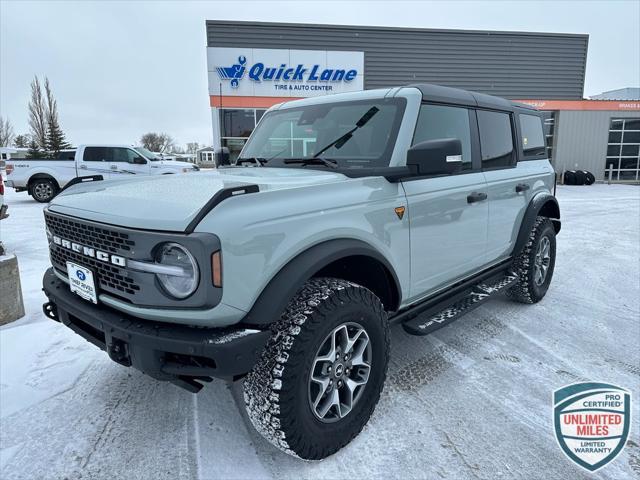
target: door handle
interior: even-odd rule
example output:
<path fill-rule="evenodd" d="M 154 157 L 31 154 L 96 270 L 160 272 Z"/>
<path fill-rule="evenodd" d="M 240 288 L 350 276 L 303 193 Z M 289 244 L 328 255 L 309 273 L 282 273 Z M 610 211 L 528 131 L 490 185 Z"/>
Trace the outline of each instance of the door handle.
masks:
<path fill-rule="evenodd" d="M 110 165 L 110 169 L 113 170 L 117 170 L 118 166 L 117 168 L 117 165 Z"/>
<path fill-rule="evenodd" d="M 518 193 L 520 193 L 530 189 L 530 185 L 526 184 L 521 183 L 521 184 L 516 185 L 515 190 Z"/>
<path fill-rule="evenodd" d="M 469 204 L 485 200 L 487 199 L 487 194 L 482 192 L 474 192 L 467 196 L 467 201 Z"/>
<path fill-rule="evenodd" d="M 83 169 L 87 169 L 87 166 L 83 164 L 78 168 Z"/>

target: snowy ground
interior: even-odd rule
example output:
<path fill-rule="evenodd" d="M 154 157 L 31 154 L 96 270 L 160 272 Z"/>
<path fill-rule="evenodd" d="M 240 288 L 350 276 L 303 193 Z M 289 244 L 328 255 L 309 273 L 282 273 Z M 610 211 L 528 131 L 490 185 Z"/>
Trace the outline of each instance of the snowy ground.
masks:
<path fill-rule="evenodd" d="M 66 328 L 43 317 L 40 278 L 49 261 L 40 203 L 10 189 L 5 196 L 11 217 L 1 223 L 1 236 L 8 250 L 18 255 L 27 314 L 23 319 L 0 329 L 0 478 L 152 478 L 156 479 L 265 478 L 461 478 L 595 478 L 618 479 L 640 477 L 640 234 L 640 188 L 632 186 L 561 187 L 558 194 L 563 215 L 555 277 L 546 299 L 533 307 L 496 299 L 429 337 L 410 337 L 398 326 L 392 330 L 392 358 L 386 388 L 372 420 L 359 437 L 345 449 L 323 462 L 302 462 L 281 453 L 257 436 L 240 409 L 240 386 L 216 381 L 196 396 L 113 363 L 105 355 Z M 631 389 L 634 398 L 632 434 L 619 458 L 592 476 L 565 459 L 553 436 L 551 396 L 554 389 L 584 379 L 604 381 Z"/>

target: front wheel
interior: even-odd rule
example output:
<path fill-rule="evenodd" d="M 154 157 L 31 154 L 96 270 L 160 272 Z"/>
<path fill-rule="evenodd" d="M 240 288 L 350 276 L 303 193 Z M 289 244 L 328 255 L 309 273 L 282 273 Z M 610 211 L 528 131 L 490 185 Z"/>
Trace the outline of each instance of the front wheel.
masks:
<path fill-rule="evenodd" d="M 507 291 L 507 295 L 518 302 L 531 304 L 540 301 L 545 295 L 548 289 L 554 272 L 556 249 L 556 234 L 552 221 L 545 217 L 537 217 L 526 244 L 514 261 L 514 270 L 520 276 L 520 281 L 513 287 Z"/>
<path fill-rule="evenodd" d="M 244 398 L 248 415 L 255 428 L 272 444 L 290 454 L 309 460 L 319 460 L 334 453 L 349 443 L 362 429 L 369 419 L 380 397 L 387 371 L 389 344 L 387 317 L 380 300 L 368 289 L 345 280 L 330 278 L 318 278 L 308 281 L 291 301 L 279 321 L 272 326 L 272 336 L 259 361 L 244 381 Z"/>
<path fill-rule="evenodd" d="M 43 178 L 43 179 L 35 179 L 31 185 L 31 196 L 38 202 L 43 203 L 47 203 L 51 201 L 55 196 L 58 192 L 58 188 L 54 181 L 50 179 Z"/>

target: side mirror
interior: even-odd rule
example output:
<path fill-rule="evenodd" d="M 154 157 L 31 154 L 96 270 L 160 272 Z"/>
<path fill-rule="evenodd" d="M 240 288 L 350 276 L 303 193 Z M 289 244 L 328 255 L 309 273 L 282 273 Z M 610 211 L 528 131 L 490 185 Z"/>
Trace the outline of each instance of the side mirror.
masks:
<path fill-rule="evenodd" d="M 133 164 L 138 164 L 143 165 L 147 163 L 146 159 L 143 158 L 143 157 L 137 156 L 139 157 L 134 157 L 132 161 Z"/>
<path fill-rule="evenodd" d="M 412 146 L 407 153 L 407 165 L 410 169 L 413 175 L 421 176 L 450 174 L 458 172 L 462 169 L 462 147 L 460 139 L 446 138 L 448 139 L 438 139 L 421 142 Z"/>

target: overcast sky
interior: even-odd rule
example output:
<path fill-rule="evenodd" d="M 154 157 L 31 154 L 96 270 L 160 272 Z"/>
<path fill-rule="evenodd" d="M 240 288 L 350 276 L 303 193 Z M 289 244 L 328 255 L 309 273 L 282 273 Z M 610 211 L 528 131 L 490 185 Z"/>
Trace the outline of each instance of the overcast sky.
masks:
<path fill-rule="evenodd" d="M 393 1 L 367 2 L 329 1 L 315 2 L 299 0 L 288 2 L 267 1 L 197 2 L 160 1 L 132 2 L 107 1 L 99 2 L 36 2 L 0 0 L 0 115 L 10 118 L 16 133 L 28 133 L 27 110 L 30 82 L 35 74 L 48 76 L 58 101 L 61 124 L 73 144 L 93 142 L 134 143 L 146 131 L 166 131 L 182 146 L 188 141 L 211 144 L 211 123 L 207 89 L 205 19 L 368 25 L 409 27 L 504 30 L 574 33 L 590 34 L 585 91 L 586 96 L 617 88 L 640 85 L 640 0 L 616 1 L 587 1 L 407 2 Z"/>

